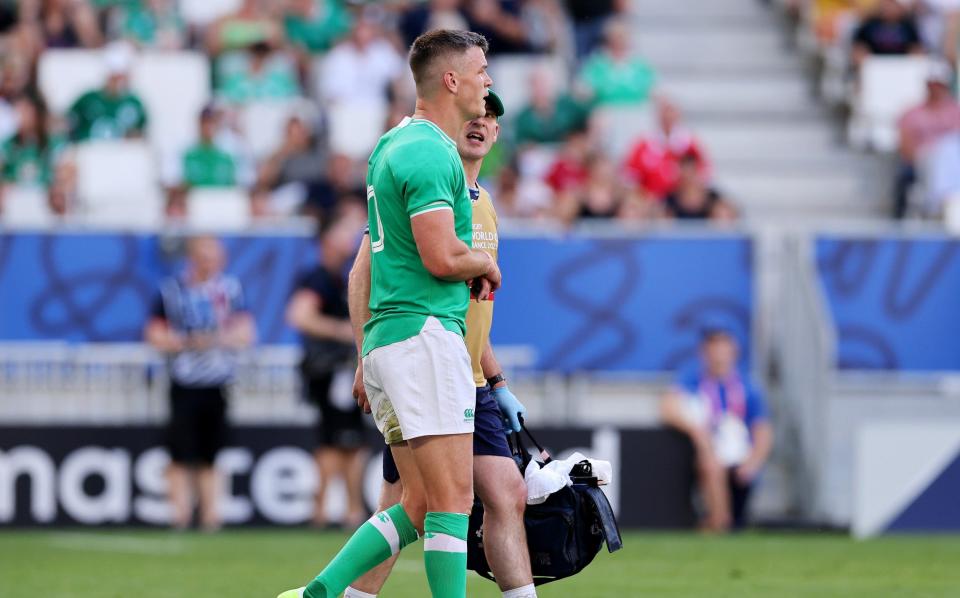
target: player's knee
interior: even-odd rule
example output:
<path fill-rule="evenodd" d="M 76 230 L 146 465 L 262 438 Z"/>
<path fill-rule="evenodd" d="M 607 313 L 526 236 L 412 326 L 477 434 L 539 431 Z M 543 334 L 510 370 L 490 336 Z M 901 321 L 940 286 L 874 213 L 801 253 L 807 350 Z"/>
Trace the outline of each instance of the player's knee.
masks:
<path fill-rule="evenodd" d="M 428 506 L 425 497 L 419 494 L 409 493 L 404 493 L 402 500 L 402 504 L 405 512 L 416 529 L 422 533 L 423 529 L 424 521 Z"/>
<path fill-rule="evenodd" d="M 471 512 L 474 500 L 472 485 L 469 485 L 464 488 L 449 488 L 440 496 L 430 496 L 427 505 L 427 510 L 433 512 L 469 513 Z"/>
<path fill-rule="evenodd" d="M 498 482 L 490 496 L 484 498 L 484 505 L 485 511 L 502 517 L 522 518 L 526 505 L 526 488 L 523 478 L 511 476 Z"/>

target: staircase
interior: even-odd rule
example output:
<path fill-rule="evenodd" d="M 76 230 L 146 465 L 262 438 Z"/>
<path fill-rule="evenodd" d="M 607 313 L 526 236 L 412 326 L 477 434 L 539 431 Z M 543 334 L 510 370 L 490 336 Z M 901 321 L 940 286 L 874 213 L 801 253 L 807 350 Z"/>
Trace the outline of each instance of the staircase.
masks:
<path fill-rule="evenodd" d="M 790 48 L 785 27 L 776 11 L 761 0 L 634 0 L 630 17 L 636 33 L 635 48 L 657 70 L 661 92 L 675 100 L 683 108 L 688 126 L 702 139 L 710 153 L 718 186 L 740 206 L 749 221 L 789 223 L 881 218 L 889 212 L 889 171 L 882 159 L 857 153 L 844 145 L 841 131 L 815 97 L 802 58 Z"/>

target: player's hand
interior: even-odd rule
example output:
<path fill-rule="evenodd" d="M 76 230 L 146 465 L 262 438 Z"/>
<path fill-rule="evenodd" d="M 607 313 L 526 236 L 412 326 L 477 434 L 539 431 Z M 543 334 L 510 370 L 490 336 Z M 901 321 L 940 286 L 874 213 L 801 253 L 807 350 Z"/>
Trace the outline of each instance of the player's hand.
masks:
<path fill-rule="evenodd" d="M 527 412 L 524 406 L 509 389 L 506 385 L 491 390 L 491 394 L 496 401 L 500 409 L 503 419 L 506 433 L 521 431 L 520 418 L 526 415 Z"/>
<path fill-rule="evenodd" d="M 477 302 L 488 301 L 492 293 L 492 286 L 489 280 L 482 278 L 478 278 L 473 281 L 471 288 L 471 295 L 476 298 Z"/>
<path fill-rule="evenodd" d="M 363 375 L 362 362 L 360 362 L 356 370 L 353 388 L 353 396 L 356 400 L 358 405 L 363 411 L 364 413 L 371 414 L 371 409 L 363 381 Z"/>
<path fill-rule="evenodd" d="M 490 282 L 491 288 L 491 292 L 498 290 L 501 286 L 502 282 L 502 277 L 501 272 L 495 260 L 494 261 L 491 256 L 490 261 L 490 268 L 482 278 Z"/>

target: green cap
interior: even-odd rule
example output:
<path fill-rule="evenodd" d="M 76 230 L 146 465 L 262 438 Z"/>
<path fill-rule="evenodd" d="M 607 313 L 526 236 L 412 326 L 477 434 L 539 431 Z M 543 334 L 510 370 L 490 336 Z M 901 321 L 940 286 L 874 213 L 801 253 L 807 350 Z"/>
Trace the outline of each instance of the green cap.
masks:
<path fill-rule="evenodd" d="M 494 113 L 498 118 L 503 116 L 505 112 L 503 103 L 501 99 L 492 89 L 488 89 L 488 94 L 485 98 L 489 108 L 491 108 Z"/>

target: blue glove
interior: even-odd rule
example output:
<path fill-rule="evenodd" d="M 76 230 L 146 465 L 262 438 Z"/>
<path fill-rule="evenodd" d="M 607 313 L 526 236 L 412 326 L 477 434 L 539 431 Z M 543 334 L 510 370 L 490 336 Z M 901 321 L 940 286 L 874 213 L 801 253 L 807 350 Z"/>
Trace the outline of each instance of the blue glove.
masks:
<path fill-rule="evenodd" d="M 496 401 L 500 409 L 506 433 L 515 432 L 520 432 L 521 426 L 519 418 L 526 415 L 526 408 L 505 385 L 491 390 L 491 395 Z"/>

